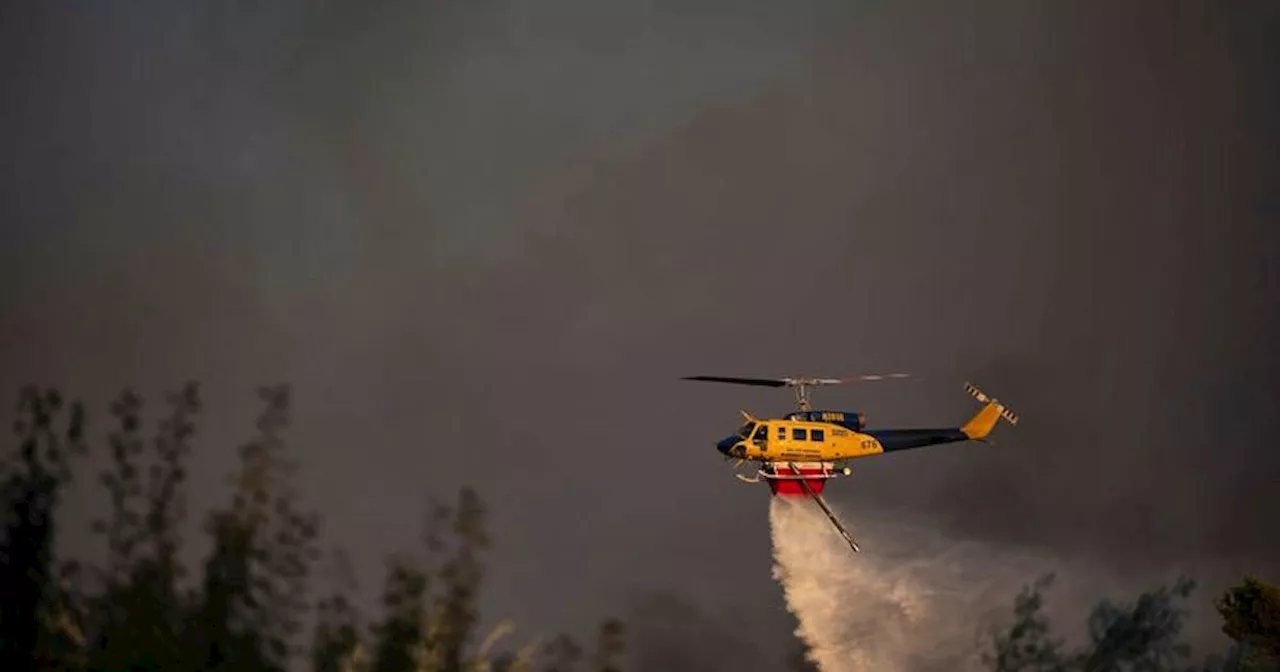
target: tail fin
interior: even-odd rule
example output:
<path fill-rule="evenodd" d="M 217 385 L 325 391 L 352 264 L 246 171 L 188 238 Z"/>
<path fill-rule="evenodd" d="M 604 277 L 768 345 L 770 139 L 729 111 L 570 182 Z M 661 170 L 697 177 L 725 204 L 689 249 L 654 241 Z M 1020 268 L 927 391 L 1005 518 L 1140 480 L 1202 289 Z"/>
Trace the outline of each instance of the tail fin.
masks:
<path fill-rule="evenodd" d="M 984 440 L 992 431 L 1001 417 L 1016 427 L 1019 417 L 997 400 L 989 397 L 975 386 L 966 381 L 965 388 L 967 392 L 984 405 L 960 430 L 971 440 Z"/>

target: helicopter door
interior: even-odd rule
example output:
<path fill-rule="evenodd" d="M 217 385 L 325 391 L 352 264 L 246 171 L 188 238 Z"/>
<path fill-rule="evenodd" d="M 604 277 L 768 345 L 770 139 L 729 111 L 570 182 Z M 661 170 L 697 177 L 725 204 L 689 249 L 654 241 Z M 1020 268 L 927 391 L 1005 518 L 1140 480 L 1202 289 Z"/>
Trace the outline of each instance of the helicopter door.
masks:
<path fill-rule="evenodd" d="M 752 438 L 752 442 L 757 446 L 763 449 L 768 439 L 768 425 L 761 423 L 757 428 Z"/>

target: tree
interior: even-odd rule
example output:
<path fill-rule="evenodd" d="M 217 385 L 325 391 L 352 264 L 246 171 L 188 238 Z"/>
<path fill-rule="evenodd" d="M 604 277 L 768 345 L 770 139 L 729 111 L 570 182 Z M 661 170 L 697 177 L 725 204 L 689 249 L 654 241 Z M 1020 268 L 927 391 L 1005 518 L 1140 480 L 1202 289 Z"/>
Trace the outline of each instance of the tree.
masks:
<path fill-rule="evenodd" d="M 1241 647 L 1241 665 L 1250 669 L 1280 669 L 1280 587 L 1247 575 L 1242 583 L 1229 589 L 1226 593 L 1215 601 L 1215 606 L 1223 621 L 1222 631 Z"/>
<path fill-rule="evenodd" d="M 198 386 L 190 382 L 164 397 L 168 409 L 148 436 L 142 396 L 126 387 L 110 406 L 115 425 L 107 437 L 109 465 L 98 481 L 109 497 L 109 505 L 92 527 L 107 545 L 101 567 L 59 560 L 53 550 L 59 497 L 71 481 L 71 456 L 83 453 L 84 410 L 77 402 L 67 414 L 60 394 L 27 386 L 19 395 L 16 450 L 0 459 L 0 493 L 7 504 L 0 523 L 0 670 L 217 670 L 284 671 L 298 652 L 296 639 L 309 606 L 308 596 L 320 521 L 300 506 L 292 487 L 293 463 L 284 455 L 291 400 L 287 385 L 259 389 L 264 405 L 254 438 L 241 447 L 228 504 L 207 514 L 204 530 L 215 542 L 193 582 L 180 561 L 185 508 L 186 465 L 202 406 Z M 388 564 L 382 614 L 366 629 L 348 597 L 350 585 L 334 590 L 318 603 L 309 656 L 312 668 L 326 672 L 498 672 L 531 672 L 535 645 L 512 652 L 496 651 L 497 642 L 513 628 L 505 621 L 475 647 L 479 595 L 485 575 L 483 555 L 488 548 L 487 509 L 477 493 L 464 485 L 451 506 L 436 504 L 428 511 L 425 559 L 395 555 Z M 600 625 L 594 663 L 601 672 L 618 672 L 623 647 L 621 622 L 610 619 Z M 566 637 L 567 651 L 581 659 L 581 650 Z"/>
<path fill-rule="evenodd" d="M 389 563 L 382 604 L 384 613 L 382 622 L 374 628 L 376 643 L 373 672 L 415 672 L 425 667 L 435 670 L 437 666 L 427 662 L 426 656 L 434 647 L 435 642 L 431 641 L 430 615 L 428 599 L 429 574 L 410 560 L 393 558 Z"/>
<path fill-rule="evenodd" d="M 1117 604 L 1105 599 L 1094 607 L 1088 621 L 1089 642 L 1073 650 L 1066 650 L 1062 641 L 1053 637 L 1051 625 L 1041 612 L 1044 602 L 1043 592 L 1051 585 L 1054 576 L 1048 575 L 1025 587 L 1015 600 L 1013 624 L 992 634 L 991 648 L 983 656 L 985 663 L 996 672 L 1163 672 L 1235 672 L 1275 670 L 1275 659 L 1269 655 L 1252 655 L 1247 647 L 1234 647 L 1222 655 L 1209 656 L 1192 665 L 1190 647 L 1179 641 L 1187 613 L 1183 604 L 1196 587 L 1194 582 L 1184 577 L 1167 586 L 1144 592 L 1134 602 Z M 1224 618 L 1224 631 L 1239 642 L 1252 644 L 1260 651 L 1268 651 L 1274 640 L 1268 639 L 1268 623 L 1272 623 L 1275 592 L 1268 592 L 1263 582 L 1247 580 L 1218 601 L 1218 609 Z"/>
<path fill-rule="evenodd" d="M 317 621 L 313 634 L 313 645 L 311 655 L 312 669 L 316 672 L 343 672 L 353 667 L 356 658 L 363 654 L 363 644 L 361 640 L 359 619 L 354 609 L 344 595 L 338 594 L 320 601 L 317 606 Z"/>
<path fill-rule="evenodd" d="M 108 544 L 107 567 L 97 572 L 103 589 L 95 595 L 82 597 L 96 617 L 91 628 L 87 659 L 91 668 L 98 670 L 169 670 L 183 666 L 190 658 L 183 626 L 191 615 L 191 598 L 179 590 L 185 571 L 177 559 L 184 508 L 181 486 L 185 479 L 184 457 L 190 452 L 189 440 L 195 431 L 194 421 L 201 408 L 198 386 L 192 382 L 167 397 L 170 413 L 158 426 L 149 461 L 141 432 L 142 399 L 131 390 L 124 389 L 110 409 L 119 426 L 109 437 L 113 467 L 100 477 L 111 498 L 109 518 L 94 521 L 94 530 L 105 536 Z"/>
<path fill-rule="evenodd" d="M 79 403 L 72 404 L 63 430 L 58 428 L 59 413 L 64 409 L 62 396 L 55 390 L 42 391 L 30 385 L 19 392 L 18 417 L 13 427 L 19 439 L 16 455 L 8 455 L 0 468 L 0 492 L 6 504 L 0 541 L 0 617 L 0 669 L 22 671 L 66 668 L 75 664 L 75 657 L 62 654 L 63 643 L 81 636 L 65 592 L 74 579 L 75 565 L 66 564 L 59 568 L 54 554 L 55 512 L 62 492 L 71 479 L 70 457 L 83 451 L 84 409 Z"/>
<path fill-rule="evenodd" d="M 1141 594 L 1134 603 L 1117 605 L 1103 599 L 1094 609 L 1089 618 L 1089 645 L 1072 657 L 1072 667 L 1089 672 L 1120 672 L 1130 670 L 1179 670 L 1179 662 L 1190 659 L 1190 647 L 1179 641 L 1187 611 L 1175 601 L 1186 599 L 1194 590 L 1195 582 L 1181 576 L 1172 587 L 1163 587 Z"/>
<path fill-rule="evenodd" d="M 378 672 L 459 672 L 472 669 L 485 663 L 479 656 L 472 658 L 467 654 L 479 617 L 476 601 L 483 578 L 482 554 L 490 543 L 486 530 L 486 509 L 476 492 L 463 486 L 453 507 L 432 501 L 428 511 L 423 538 L 427 554 L 425 560 L 403 555 L 390 559 L 383 599 L 383 619 L 373 628 L 374 644 L 373 671 Z M 493 643 L 487 640 L 481 647 L 482 656 Z"/>
<path fill-rule="evenodd" d="M 126 388 L 110 407 L 118 427 L 108 437 L 111 467 L 99 479 L 111 498 L 107 515 L 92 526 L 107 542 L 106 564 L 84 573 L 75 562 L 54 562 L 52 543 L 59 495 L 71 478 L 70 455 L 83 453 L 83 407 L 74 403 L 64 436 L 54 432 L 54 419 L 62 404 L 58 392 L 24 388 L 20 396 L 18 421 L 19 447 L 3 467 L 3 494 L 7 503 L 0 552 L 5 561 L 0 576 L 5 601 L 0 614 L 0 644 L 7 669 L 165 670 L 217 668 L 222 661 L 234 659 L 237 669 L 282 669 L 288 657 L 286 639 L 296 630 L 304 593 L 308 542 L 315 537 L 315 519 L 296 513 L 285 478 L 281 477 L 279 432 L 287 419 L 287 387 L 263 390 L 267 408 L 260 423 L 261 437 L 242 450 L 239 485 L 231 509 L 214 515 L 211 529 L 217 541 L 200 590 L 182 588 L 185 571 L 177 559 L 184 516 L 185 459 L 201 405 L 196 384 L 190 383 L 166 397 L 171 411 L 158 423 L 149 452 L 142 433 L 142 398 Z"/>
<path fill-rule="evenodd" d="M 465 651 L 472 638 L 479 615 L 476 602 L 485 571 L 479 555 L 491 545 L 486 529 L 488 512 L 475 491 L 464 486 L 459 492 L 452 523 L 454 541 L 451 556 L 441 565 L 438 576 L 442 584 L 438 613 L 437 631 L 434 643 L 439 652 L 442 672 L 460 672 L 466 662 Z M 437 506 L 440 513 L 448 510 Z"/>
<path fill-rule="evenodd" d="M 1051 626 L 1047 618 L 1041 613 L 1044 603 L 1043 592 L 1054 582 L 1054 574 L 1047 574 L 1021 590 L 1014 603 L 1014 624 L 1006 631 L 993 634 L 993 652 L 984 653 L 984 662 L 996 672 L 1062 672 L 1067 669 L 1067 661 L 1062 649 L 1062 642 L 1050 637 Z"/>
<path fill-rule="evenodd" d="M 282 432 L 289 424 L 290 390 L 284 385 L 258 389 L 266 407 L 257 422 L 258 436 L 240 448 L 240 465 L 234 481 L 234 493 L 230 507 L 210 514 L 206 529 L 214 538 L 216 548 L 206 563 L 199 619 L 204 629 L 197 639 L 206 669 L 284 670 L 295 651 L 295 639 L 308 606 L 305 597 L 310 566 L 318 557 L 315 543 L 319 529 L 316 515 L 299 511 L 290 480 L 295 466 L 285 458 Z"/>

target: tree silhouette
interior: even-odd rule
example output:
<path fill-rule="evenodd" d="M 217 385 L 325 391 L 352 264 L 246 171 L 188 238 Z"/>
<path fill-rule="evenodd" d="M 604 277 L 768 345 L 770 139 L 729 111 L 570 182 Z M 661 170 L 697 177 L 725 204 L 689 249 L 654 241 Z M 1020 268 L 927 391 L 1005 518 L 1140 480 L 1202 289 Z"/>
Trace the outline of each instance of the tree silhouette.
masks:
<path fill-rule="evenodd" d="M 433 643 L 438 651 L 442 672 L 457 672 L 463 669 L 466 649 L 472 638 L 479 614 L 475 603 L 485 571 L 479 555 L 491 544 L 485 529 L 488 512 L 475 492 L 467 486 L 460 490 L 452 521 L 453 542 L 450 554 L 440 568 L 438 575 L 443 587 L 439 602 L 438 622 Z"/>
<path fill-rule="evenodd" d="M 214 543 L 194 584 L 179 561 L 185 512 L 186 463 L 201 407 L 199 387 L 191 382 L 165 397 L 169 410 L 147 437 L 142 396 L 126 388 L 109 407 L 115 426 L 107 438 L 109 466 L 98 481 L 108 494 L 109 507 L 91 526 L 106 543 L 105 561 L 86 572 L 75 562 L 57 562 L 53 549 L 57 503 L 71 479 L 70 457 L 83 451 L 84 411 L 78 403 L 65 415 L 60 394 L 31 387 L 20 390 L 17 421 L 18 449 L 0 461 L 0 493 L 6 501 L 0 545 L 0 658 L 5 670 L 285 670 L 300 651 L 297 638 L 308 609 L 309 579 L 317 559 L 318 518 L 299 506 L 292 484 L 294 467 L 284 451 L 291 401 L 288 386 L 259 388 L 263 406 L 255 437 L 240 448 L 228 505 L 207 514 L 204 529 Z M 314 670 L 392 670 L 446 672 L 494 668 L 484 657 L 511 628 L 506 623 L 472 652 L 479 618 L 477 600 L 484 579 L 483 554 L 490 544 L 486 529 L 487 511 L 477 492 L 463 486 L 453 506 L 434 505 L 428 513 L 425 560 L 397 557 L 388 564 L 382 616 L 366 634 L 347 594 L 339 589 L 318 602 L 308 657 Z M 621 648 L 619 626 L 609 625 L 601 659 L 610 671 Z M 532 650 L 528 647 L 497 660 L 509 670 L 530 670 Z"/>
<path fill-rule="evenodd" d="M 308 606 L 305 598 L 310 567 L 317 559 L 318 517 L 299 510 L 291 481 L 295 465 L 285 457 L 282 433 L 289 423 L 290 391 L 286 385 L 258 389 L 266 407 L 257 422 L 258 436 L 241 447 L 231 506 L 211 513 L 206 526 L 216 548 L 205 564 L 202 601 L 198 619 L 203 628 L 197 639 L 205 669 L 283 670 L 297 650 L 296 638 Z"/>
<path fill-rule="evenodd" d="M 1179 578 L 1172 587 L 1161 587 L 1143 594 L 1131 605 L 1117 605 L 1107 600 L 1100 601 L 1089 618 L 1089 644 L 1087 649 L 1076 654 L 1076 667 L 1091 672 L 1118 672 L 1129 669 L 1161 670 L 1178 668 L 1179 662 L 1190 659 L 1190 648 L 1178 641 L 1187 611 L 1174 602 L 1179 599 L 1186 599 L 1194 589 L 1195 583 L 1187 578 Z"/>
<path fill-rule="evenodd" d="M 362 646 L 360 632 L 360 622 L 354 609 L 346 597 L 340 593 L 319 602 L 317 606 L 317 621 L 313 635 L 313 644 L 311 654 L 311 668 L 317 672 L 341 672 L 351 668 L 356 663 L 355 659 Z"/>
<path fill-rule="evenodd" d="M 1196 583 L 1182 576 L 1171 586 L 1161 586 L 1141 594 L 1133 602 L 1117 604 L 1104 599 L 1095 606 L 1088 620 L 1088 643 L 1072 650 L 1066 649 L 1063 641 L 1052 636 L 1051 624 L 1043 614 L 1044 592 L 1054 581 L 1051 573 L 1025 587 L 1015 600 L 1013 624 L 992 634 L 991 647 L 984 655 L 984 661 L 994 672 L 1193 672 L 1269 672 L 1277 670 L 1274 657 L 1260 655 L 1252 656 L 1238 646 L 1221 655 L 1211 655 L 1193 664 L 1191 648 L 1179 640 L 1187 612 L 1182 603 L 1193 593 Z M 1237 641 L 1265 642 L 1265 619 L 1252 616 L 1266 611 L 1257 605 L 1271 604 L 1257 586 L 1246 581 L 1217 602 L 1224 619 L 1224 632 L 1239 634 Z"/>
<path fill-rule="evenodd" d="M 71 479 L 70 458 L 83 451 L 84 410 L 80 404 L 72 404 L 62 430 L 57 423 L 64 404 L 59 392 L 30 386 L 20 390 L 14 429 L 19 441 L 16 455 L 6 456 L 0 475 L 6 507 L 0 543 L 0 627 L 0 670 L 62 669 L 76 665 L 77 657 L 63 654 L 64 644 L 81 636 L 73 609 L 68 608 L 69 597 L 63 593 L 74 582 L 75 566 L 67 563 L 59 567 L 54 555 L 55 513 L 62 492 Z"/>
<path fill-rule="evenodd" d="M 1214 603 L 1224 622 L 1222 629 L 1241 649 L 1239 666 L 1253 670 L 1280 670 L 1280 587 L 1248 575 L 1240 584 L 1231 588 Z"/>
<path fill-rule="evenodd" d="M 486 574 L 484 555 L 492 543 L 487 531 L 488 511 L 478 493 L 463 484 L 449 505 L 433 502 L 427 508 L 421 549 L 388 557 L 380 612 L 366 624 L 353 605 L 351 582 L 331 587 L 312 605 L 309 600 L 318 554 L 319 519 L 300 504 L 292 484 L 295 468 L 285 451 L 291 400 L 288 386 L 263 387 L 256 435 L 240 448 L 227 504 L 207 514 L 203 530 L 215 543 L 194 578 L 179 560 L 186 520 L 186 468 L 202 407 L 198 385 L 191 382 L 164 396 L 166 411 L 149 431 L 140 394 L 125 388 L 110 406 L 113 427 L 106 438 L 108 467 L 98 480 L 110 503 L 92 527 L 107 547 L 100 567 L 58 557 L 54 547 L 58 505 L 71 483 L 73 459 L 85 453 L 85 411 L 80 403 L 66 404 L 59 392 L 27 386 L 18 395 L 15 448 L 0 458 L 0 495 L 5 499 L 0 540 L 0 670 L 132 671 L 211 670 L 283 671 L 302 658 L 317 672 L 621 672 L 624 655 L 651 669 L 701 668 L 733 660 L 734 632 L 672 597 L 637 612 L 641 628 L 639 643 L 627 644 L 635 628 L 611 618 L 599 622 L 590 651 L 565 632 L 539 647 L 537 639 L 513 651 L 498 645 L 515 627 L 506 621 L 480 639 L 478 602 Z M 997 672 L 1105 672 L 1134 671 L 1259 672 L 1280 670 L 1280 588 L 1250 576 L 1216 601 L 1224 632 L 1238 644 L 1225 654 L 1192 664 L 1191 652 L 1180 640 L 1186 612 L 1182 604 L 1195 587 L 1189 579 L 1143 593 L 1128 603 L 1099 602 L 1088 619 L 1088 642 L 1068 649 L 1042 612 L 1052 574 L 1027 585 L 1014 601 L 1012 624 L 993 633 L 985 663 Z M 308 648 L 300 646 L 303 625 L 313 605 L 315 619 Z M 791 668 L 812 670 L 798 641 Z M 697 651 L 685 651 L 683 636 L 695 637 Z"/>
<path fill-rule="evenodd" d="M 413 672 L 427 665 L 426 656 L 433 646 L 427 590 L 429 586 L 428 573 L 411 562 L 401 559 L 392 559 L 389 564 L 382 604 L 384 612 L 382 621 L 375 628 L 376 645 L 373 668 L 374 672 Z M 431 669 L 438 669 L 438 665 L 432 665 Z"/>
<path fill-rule="evenodd" d="M 1014 600 L 1014 624 L 1006 631 L 993 634 L 993 651 L 984 654 L 984 661 L 995 672 L 1060 672 L 1069 669 L 1062 642 L 1051 637 L 1051 625 L 1041 612 L 1044 602 L 1043 591 L 1053 584 L 1054 575 L 1048 574 L 1025 587 Z"/>
<path fill-rule="evenodd" d="M 191 596 L 181 593 L 179 583 L 185 576 L 177 557 L 180 524 L 185 519 L 180 487 L 186 476 L 182 461 L 190 450 L 188 441 L 195 431 L 194 419 L 201 409 L 197 385 L 189 384 L 167 398 L 171 411 L 159 425 L 148 457 L 142 434 L 142 398 L 126 389 L 110 407 L 119 427 L 109 437 L 112 467 L 100 477 L 111 498 L 109 518 L 94 521 L 94 529 L 105 536 L 108 545 L 107 566 L 97 572 L 101 589 L 97 594 L 81 596 L 95 617 L 89 630 L 90 642 L 86 655 L 90 668 L 101 670 L 168 670 L 182 667 L 190 657 L 182 628 L 191 614 Z"/>

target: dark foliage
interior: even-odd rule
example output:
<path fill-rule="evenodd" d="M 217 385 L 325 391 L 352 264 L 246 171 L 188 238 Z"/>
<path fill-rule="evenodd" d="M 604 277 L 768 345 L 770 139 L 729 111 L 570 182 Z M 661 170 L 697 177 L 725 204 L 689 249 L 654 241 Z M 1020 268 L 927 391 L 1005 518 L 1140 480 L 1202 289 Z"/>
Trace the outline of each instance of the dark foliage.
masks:
<path fill-rule="evenodd" d="M 1048 619 L 1041 614 L 1044 602 L 1043 591 L 1052 584 L 1054 577 L 1050 573 L 1025 588 L 1014 600 L 1014 623 L 1007 631 L 995 633 L 993 637 L 993 650 L 984 656 L 985 662 L 996 672 L 1061 672 L 1067 669 L 1066 657 L 1062 651 L 1063 643 L 1050 637 L 1051 627 Z"/>
<path fill-rule="evenodd" d="M 1241 584 L 1232 588 L 1216 601 L 1215 605 L 1224 622 L 1222 631 L 1238 644 L 1240 651 L 1241 665 L 1250 669 L 1263 670 L 1280 670 L 1280 586 L 1271 584 L 1254 577 L 1246 577 Z"/>
<path fill-rule="evenodd" d="M 1242 584 L 1231 589 L 1215 603 L 1224 620 L 1223 631 L 1235 641 L 1252 644 L 1272 655 L 1280 655 L 1280 586 L 1272 585 L 1254 577 L 1246 577 Z"/>
<path fill-rule="evenodd" d="M 64 403 L 59 392 L 27 387 L 20 391 L 14 428 L 18 441 L 16 455 L 6 455 L 0 475 L 5 501 L 4 528 L 0 538 L 0 631 L 0 670 L 34 670 L 57 669 L 75 666 L 77 659 L 61 652 L 82 636 L 76 625 L 76 614 L 65 606 L 68 600 L 64 589 L 75 581 L 75 565 L 59 565 L 54 557 L 55 513 L 60 496 L 71 479 L 70 458 L 83 451 L 84 411 L 80 404 L 73 404 L 63 420 Z"/>
<path fill-rule="evenodd" d="M 367 624 L 352 605 L 352 581 L 336 581 L 314 605 L 309 602 L 318 561 L 319 519 L 299 504 L 291 484 L 294 468 L 285 451 L 291 401 L 287 385 L 259 389 L 263 405 L 254 437 L 240 448 L 227 504 L 207 514 L 204 531 L 215 543 L 195 577 L 181 563 L 186 465 L 202 407 L 198 386 L 191 383 L 165 397 L 166 410 L 152 429 L 145 426 L 143 398 L 127 388 L 110 407 L 113 428 L 105 440 L 110 467 L 98 478 L 110 505 L 92 527 L 107 547 L 101 567 L 59 558 L 54 545 L 58 505 L 72 478 L 73 458 L 85 453 L 85 411 L 80 404 L 65 404 L 59 392 L 29 387 L 20 391 L 14 428 L 17 444 L 0 459 L 0 494 L 6 503 L 0 528 L 0 667 L 4 671 L 64 670 L 68 671 L 237 670 L 277 672 L 305 659 L 316 672 L 621 672 L 626 654 L 643 669 L 704 669 L 728 662 L 727 651 L 742 648 L 731 629 L 697 617 L 691 606 L 670 598 L 637 610 L 638 633 L 630 633 L 617 618 L 602 621 L 590 648 L 561 633 L 541 646 L 499 651 L 496 644 L 511 628 L 506 622 L 480 639 L 478 599 L 484 582 L 488 511 L 476 492 L 463 486 L 452 504 L 435 503 L 428 509 L 421 549 L 389 559 L 380 613 Z M 1012 626 L 994 634 L 986 660 L 992 670 L 1054 672 L 1266 671 L 1280 669 L 1280 588 L 1250 577 L 1217 601 L 1224 631 L 1238 644 L 1227 655 L 1191 665 L 1191 652 L 1179 640 L 1185 613 L 1180 604 L 1195 587 L 1188 579 L 1143 594 L 1130 604 L 1098 603 L 1089 619 L 1089 642 L 1073 650 L 1056 638 L 1042 610 L 1051 575 L 1028 586 L 1015 599 Z M 800 645 L 788 663 L 793 670 L 813 670 Z M 308 646 L 303 644 L 303 623 L 315 616 Z M 695 648 L 681 643 L 692 635 Z"/>
<path fill-rule="evenodd" d="M 1013 623 L 1006 629 L 993 633 L 990 650 L 984 654 L 984 661 L 996 672 L 1267 672 L 1277 670 L 1275 659 L 1252 654 L 1240 646 L 1233 647 L 1223 656 L 1210 656 L 1194 664 L 1191 649 L 1179 639 L 1187 613 L 1181 602 L 1190 596 L 1196 586 L 1193 581 L 1182 577 L 1170 587 L 1163 586 L 1141 594 L 1131 603 L 1117 604 L 1105 599 L 1095 606 L 1088 620 L 1088 641 L 1082 646 L 1068 651 L 1062 640 L 1053 637 L 1051 625 L 1042 612 L 1045 591 L 1054 580 L 1051 574 L 1022 589 L 1015 602 Z M 1254 620 L 1234 631 L 1228 613 L 1239 607 L 1242 602 L 1228 602 L 1225 597 L 1218 605 L 1228 623 L 1223 628 L 1229 632 L 1257 632 Z M 1247 585 L 1229 591 L 1228 595 L 1251 594 Z"/>
<path fill-rule="evenodd" d="M 0 494 L 5 501 L 0 544 L 0 669 L 128 671 L 191 670 L 283 671 L 302 658 L 324 672 L 439 672 L 557 669 L 556 649 L 536 668 L 531 651 L 499 652 L 492 661 L 484 660 L 500 632 L 492 634 L 476 651 L 477 603 L 484 577 L 483 553 L 489 546 L 486 508 L 477 493 L 464 486 L 453 505 L 432 505 L 423 542 L 425 557 L 398 556 L 388 563 L 381 617 L 366 627 L 351 604 L 350 585 L 335 587 L 313 605 L 308 601 L 318 554 L 319 519 L 300 505 L 291 484 L 295 468 L 285 450 L 291 403 L 288 386 L 263 387 L 256 436 L 240 448 L 227 505 L 207 514 L 204 527 L 214 546 L 195 577 L 179 562 L 185 509 L 186 462 L 202 405 L 194 382 L 166 396 L 167 410 L 152 430 L 145 427 L 143 398 L 126 388 L 110 407 L 114 428 L 105 440 L 110 467 L 97 480 L 108 496 L 109 507 L 91 526 L 107 546 L 103 566 L 87 567 L 57 558 L 53 543 L 58 501 L 71 482 L 73 456 L 84 453 L 85 414 L 79 403 L 66 407 L 57 391 L 21 390 L 14 427 L 18 445 L 0 461 Z M 593 669 L 616 672 L 623 647 L 622 624 L 611 619 L 602 625 Z M 315 615 L 309 648 L 301 645 L 303 622 Z M 561 651 L 581 651 L 564 635 L 555 640 Z"/>

